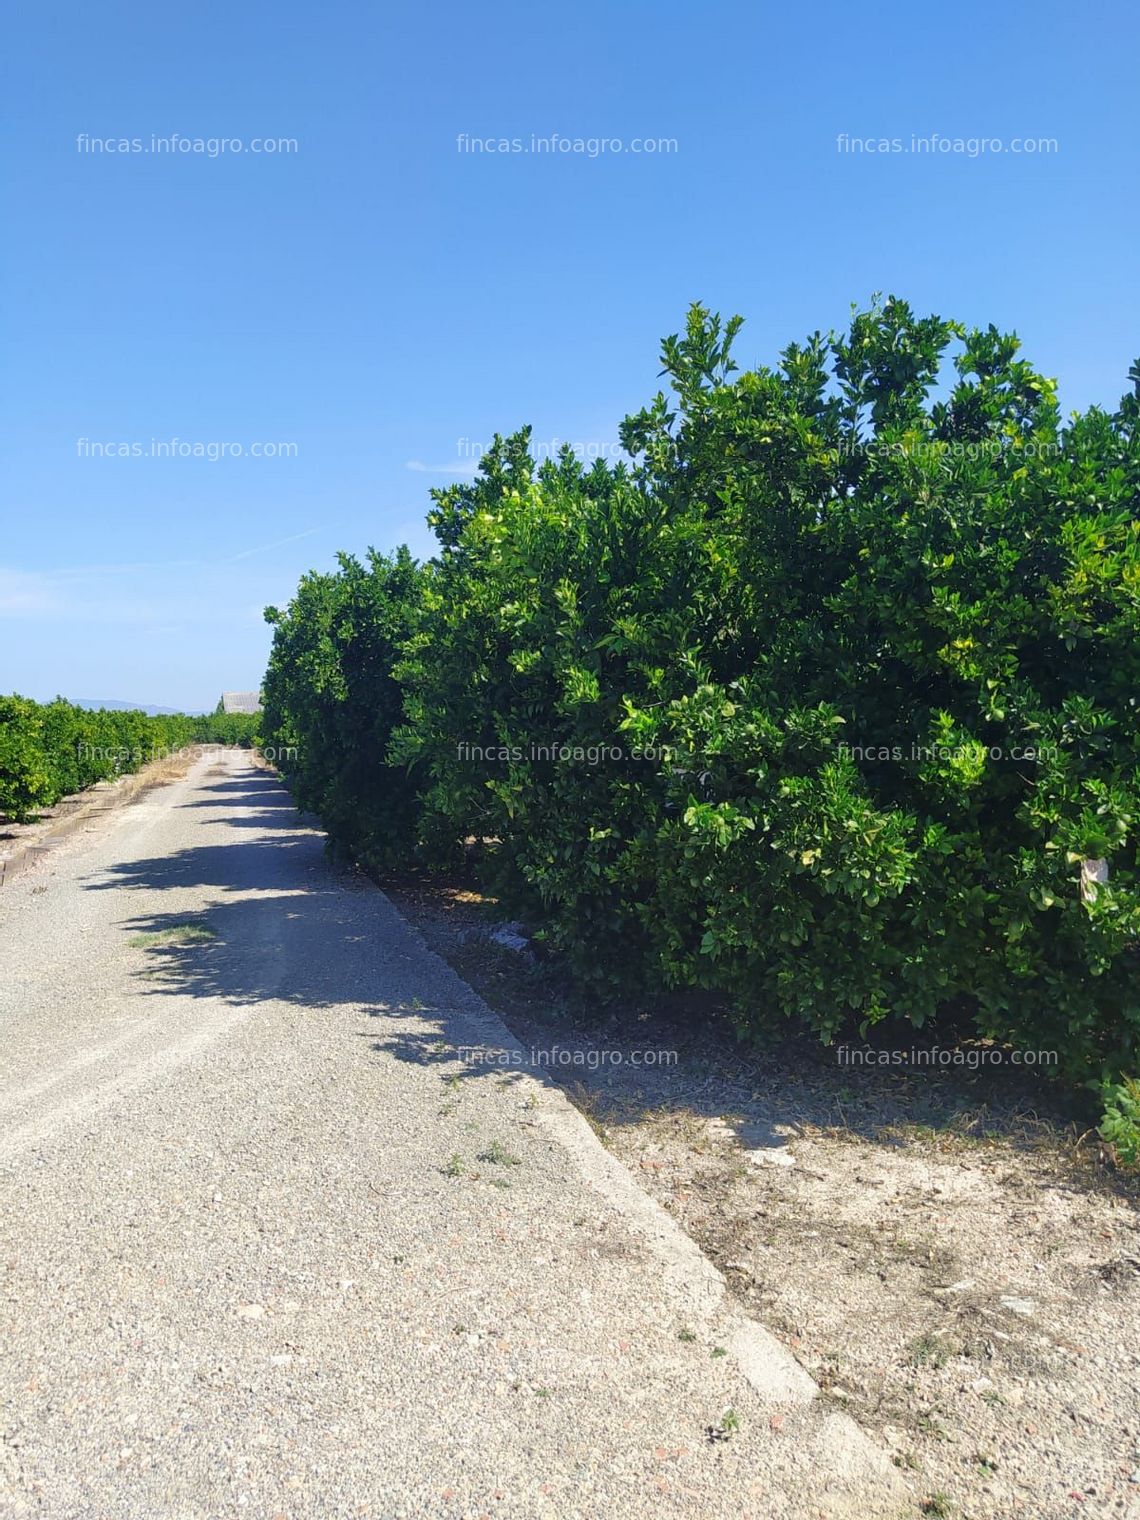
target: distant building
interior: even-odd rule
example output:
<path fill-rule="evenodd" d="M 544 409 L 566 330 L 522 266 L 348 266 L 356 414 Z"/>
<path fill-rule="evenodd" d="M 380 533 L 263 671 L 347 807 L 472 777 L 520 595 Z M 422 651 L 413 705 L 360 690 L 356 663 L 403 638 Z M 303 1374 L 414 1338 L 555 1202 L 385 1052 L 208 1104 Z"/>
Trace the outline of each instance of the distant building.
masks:
<path fill-rule="evenodd" d="M 245 714 L 252 715 L 261 712 L 261 701 L 259 692 L 223 692 L 221 699 L 221 711 L 226 714 Z"/>

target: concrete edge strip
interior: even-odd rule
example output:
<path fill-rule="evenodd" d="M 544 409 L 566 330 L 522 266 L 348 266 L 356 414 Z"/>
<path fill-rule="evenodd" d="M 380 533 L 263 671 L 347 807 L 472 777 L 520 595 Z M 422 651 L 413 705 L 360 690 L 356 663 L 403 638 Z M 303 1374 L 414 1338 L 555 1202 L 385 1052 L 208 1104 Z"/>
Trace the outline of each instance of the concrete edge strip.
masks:
<path fill-rule="evenodd" d="M 648 1243 L 676 1286 L 690 1299 L 694 1309 L 707 1316 L 720 1310 L 734 1322 L 732 1350 L 748 1382 L 766 1399 L 783 1404 L 808 1404 L 821 1394 L 817 1383 L 782 1343 L 728 1299 L 727 1283 L 721 1272 L 674 1218 L 641 1187 L 627 1167 L 608 1151 L 560 1086 L 546 1075 L 535 1075 L 526 1059 L 525 1050 L 496 1012 L 426 942 L 418 928 L 407 920 L 381 890 L 380 894 L 390 911 L 397 915 L 424 953 L 432 957 L 463 986 L 474 1006 L 455 1009 L 453 1014 L 474 1028 L 486 1046 L 516 1053 L 520 1058 L 512 1070 L 540 1098 L 534 1115 L 559 1146 L 568 1153 L 587 1182 L 621 1214 Z M 878 1452 L 880 1448 L 856 1425 L 862 1437 Z"/>
<path fill-rule="evenodd" d="M 587 1183 L 626 1220 L 654 1254 L 674 1289 L 687 1298 L 695 1314 L 708 1319 L 719 1312 L 729 1324 L 728 1347 L 744 1379 L 774 1409 L 806 1409 L 821 1398 L 824 1438 L 816 1456 L 829 1462 L 831 1474 L 820 1473 L 821 1491 L 847 1487 L 854 1506 L 828 1511 L 862 1519 L 913 1514 L 913 1496 L 885 1449 L 852 1416 L 826 1403 L 816 1382 L 782 1343 L 731 1300 L 724 1275 L 669 1213 L 646 1192 L 626 1166 L 608 1151 L 560 1086 L 544 1073 L 536 1074 L 526 1059 L 525 1050 L 500 1017 L 424 938 L 380 888 L 376 888 L 386 908 L 398 918 L 423 953 L 433 958 L 465 991 L 465 1004 L 440 1013 L 466 1025 L 480 1038 L 470 1043 L 514 1053 L 521 1059 L 511 1065 L 524 1091 L 529 1086 L 537 1101 L 534 1116 L 558 1146 L 567 1153 Z"/>
<path fill-rule="evenodd" d="M 398 917 L 423 953 L 433 958 L 463 989 L 470 1004 L 449 1009 L 444 1015 L 467 1024 L 485 1046 L 515 1053 L 522 1058 L 512 1066 L 524 1091 L 528 1085 L 537 1099 L 534 1117 L 577 1167 L 586 1182 L 627 1221 L 654 1254 L 674 1289 L 705 1319 L 719 1312 L 729 1323 L 728 1348 L 747 1383 L 772 1409 L 806 1409 L 820 1399 L 823 1438 L 815 1453 L 831 1470 L 818 1473 L 821 1490 L 832 1496 L 831 1516 L 862 1520 L 913 1515 L 914 1496 L 887 1452 L 851 1415 L 823 1401 L 818 1384 L 781 1342 L 730 1299 L 724 1275 L 670 1214 L 645 1191 L 625 1165 L 605 1149 L 595 1132 L 561 1087 L 544 1073 L 536 1074 L 525 1058 L 525 1050 L 500 1017 L 424 938 L 380 888 L 376 888 L 387 909 Z M 836 1484 L 848 1497 L 835 1500 Z"/>

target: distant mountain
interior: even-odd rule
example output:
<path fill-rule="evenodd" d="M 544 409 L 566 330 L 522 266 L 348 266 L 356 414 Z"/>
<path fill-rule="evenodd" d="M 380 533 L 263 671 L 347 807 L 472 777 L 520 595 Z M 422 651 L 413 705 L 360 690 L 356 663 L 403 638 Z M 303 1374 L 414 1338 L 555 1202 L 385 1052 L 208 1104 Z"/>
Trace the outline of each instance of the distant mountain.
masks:
<path fill-rule="evenodd" d="M 158 716 L 173 715 L 181 711 L 181 709 L 129 701 L 106 699 L 70 698 L 74 706 L 94 710 L 100 709 L 122 711 L 141 711 L 150 716 Z"/>

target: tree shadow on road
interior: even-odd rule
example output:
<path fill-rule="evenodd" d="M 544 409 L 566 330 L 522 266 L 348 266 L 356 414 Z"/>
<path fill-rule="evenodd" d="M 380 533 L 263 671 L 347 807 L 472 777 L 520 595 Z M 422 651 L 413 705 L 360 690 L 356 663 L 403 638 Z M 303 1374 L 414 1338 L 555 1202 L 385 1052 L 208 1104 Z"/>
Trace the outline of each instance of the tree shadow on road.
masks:
<path fill-rule="evenodd" d="M 456 1047 L 471 1048 L 480 1035 L 475 1021 L 486 1012 L 476 996 L 443 961 L 438 960 L 363 872 L 333 862 L 325 853 L 323 836 L 269 789 L 256 789 L 257 809 L 246 807 L 246 792 L 230 793 L 243 812 L 225 820 L 243 830 L 230 842 L 195 845 L 170 853 L 122 861 L 95 873 L 83 883 L 88 891 L 124 893 L 169 895 L 171 902 L 119 919 L 118 927 L 136 964 L 130 970 L 145 997 L 219 1000 L 238 1006 L 278 1003 L 294 1004 L 300 1018 L 341 1009 L 363 1020 L 397 1020 L 399 1026 L 380 1036 L 365 1024 L 354 1031 L 375 1050 L 418 1065 L 445 1064 L 461 1077 L 503 1076 L 501 1064 L 457 1064 Z"/>

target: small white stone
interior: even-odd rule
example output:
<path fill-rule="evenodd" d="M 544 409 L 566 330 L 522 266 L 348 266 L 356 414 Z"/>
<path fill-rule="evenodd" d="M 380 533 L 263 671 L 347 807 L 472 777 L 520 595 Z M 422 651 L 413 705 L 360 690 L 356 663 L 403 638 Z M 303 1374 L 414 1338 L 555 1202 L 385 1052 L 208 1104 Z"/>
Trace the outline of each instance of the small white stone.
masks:
<path fill-rule="evenodd" d="M 795 1156 L 785 1148 L 763 1148 L 759 1149 L 747 1150 L 745 1154 L 748 1161 L 755 1165 L 760 1166 L 790 1167 L 796 1164 Z"/>
<path fill-rule="evenodd" d="M 1036 1311 L 1037 1306 L 1034 1300 L 1029 1298 L 1010 1296 L 1004 1296 L 999 1300 L 1003 1307 L 1023 1317 L 1031 1317 Z"/>

